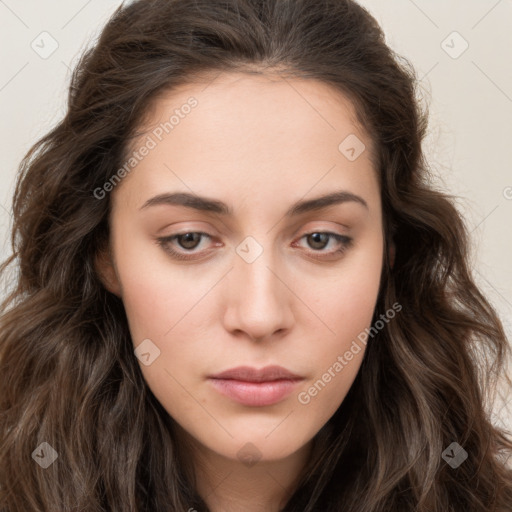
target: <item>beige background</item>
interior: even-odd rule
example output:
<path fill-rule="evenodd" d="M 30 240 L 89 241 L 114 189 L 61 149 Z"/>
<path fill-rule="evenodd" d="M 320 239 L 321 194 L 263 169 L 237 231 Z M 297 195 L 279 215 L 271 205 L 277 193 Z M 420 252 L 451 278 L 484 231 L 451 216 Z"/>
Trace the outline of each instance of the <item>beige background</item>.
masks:
<path fill-rule="evenodd" d="M 388 44 L 400 54 L 411 60 L 421 77 L 425 100 L 430 104 L 430 128 L 425 147 L 441 183 L 451 193 L 459 197 L 458 205 L 465 216 L 473 239 L 475 276 L 484 291 L 500 313 L 508 332 L 512 336 L 512 275 L 511 268 L 512 238 L 510 223 L 512 219 L 512 61 L 510 55 L 512 44 L 512 0 L 386 0 L 360 0 L 361 4 L 372 12 L 386 32 Z M 63 115 L 71 68 L 81 52 L 121 1 L 110 0 L 72 0 L 65 2 L 54 0 L 0 0 L 0 107 L 1 111 L 0 136 L 2 143 L 0 193 L 0 256 L 3 260 L 8 254 L 9 211 L 17 165 L 29 147 Z M 497 407 L 496 420 L 512 428 L 512 392 L 506 398 L 510 411 Z M 43 59 L 31 46 L 39 43 L 45 37 L 45 46 L 39 52 L 58 46 L 52 54 Z"/>

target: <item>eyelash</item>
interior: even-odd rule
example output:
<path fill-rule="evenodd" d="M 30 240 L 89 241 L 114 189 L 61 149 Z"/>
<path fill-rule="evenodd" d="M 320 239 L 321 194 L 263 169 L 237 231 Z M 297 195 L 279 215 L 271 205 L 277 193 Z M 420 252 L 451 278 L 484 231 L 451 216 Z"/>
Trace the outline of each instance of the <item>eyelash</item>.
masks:
<path fill-rule="evenodd" d="M 188 261 L 200 259 L 193 256 L 183 255 L 185 254 L 170 248 L 169 244 L 174 240 L 179 238 L 188 234 L 197 234 L 208 238 L 212 238 L 208 233 L 191 231 L 156 239 L 157 244 L 163 248 L 172 258 L 183 261 Z M 313 234 L 318 234 L 329 235 L 329 242 L 332 237 L 340 243 L 341 247 L 334 251 L 326 253 L 329 257 L 338 254 L 342 254 L 353 245 L 353 239 L 350 237 L 336 233 L 325 231 L 313 231 L 304 234 L 298 239 L 300 240 Z M 315 251 L 309 251 L 313 253 L 323 253 L 322 249 Z M 311 256 L 316 259 L 324 259 L 323 257 L 319 258 L 316 256 Z"/>

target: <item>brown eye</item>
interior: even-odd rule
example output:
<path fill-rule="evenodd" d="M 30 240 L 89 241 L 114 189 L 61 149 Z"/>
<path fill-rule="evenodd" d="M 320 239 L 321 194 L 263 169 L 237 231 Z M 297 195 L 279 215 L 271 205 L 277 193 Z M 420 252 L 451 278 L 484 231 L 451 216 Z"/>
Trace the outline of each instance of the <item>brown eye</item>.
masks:
<path fill-rule="evenodd" d="M 326 246 L 329 241 L 330 237 L 329 234 L 316 232 L 317 233 L 312 233 L 308 235 L 306 235 L 307 237 L 308 242 L 312 248 L 318 249 L 322 249 Z"/>
<path fill-rule="evenodd" d="M 192 232 L 191 233 L 187 233 L 175 236 L 176 239 L 181 247 L 185 249 L 193 249 L 197 247 L 199 239 L 201 239 L 202 233 Z"/>
<path fill-rule="evenodd" d="M 213 238 L 209 234 L 202 232 L 187 232 L 157 239 L 156 242 L 172 257 L 179 260 L 197 259 L 201 258 L 200 253 L 205 251 L 192 251 L 200 245 L 201 239 L 205 237 L 209 239 Z"/>
<path fill-rule="evenodd" d="M 308 246 L 314 250 L 308 251 L 314 258 L 334 256 L 334 255 L 343 253 L 346 250 L 352 245 L 353 239 L 347 236 L 329 232 L 314 232 L 310 233 L 307 233 L 301 237 L 301 240 L 306 239 Z M 335 240 L 336 242 L 334 250 L 326 251 L 325 248 L 328 247 L 331 240 Z M 298 245 L 298 242 L 293 245 Z"/>

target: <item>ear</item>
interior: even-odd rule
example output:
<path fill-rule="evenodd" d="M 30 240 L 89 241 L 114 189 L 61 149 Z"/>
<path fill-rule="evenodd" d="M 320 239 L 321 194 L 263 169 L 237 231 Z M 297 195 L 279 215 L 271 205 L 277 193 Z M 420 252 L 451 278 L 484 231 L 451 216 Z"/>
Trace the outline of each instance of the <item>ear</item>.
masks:
<path fill-rule="evenodd" d="M 114 264 L 113 258 L 109 247 L 105 247 L 96 254 L 95 261 L 95 268 L 102 283 L 107 290 L 120 298 L 122 297 L 122 289 L 118 274 Z"/>

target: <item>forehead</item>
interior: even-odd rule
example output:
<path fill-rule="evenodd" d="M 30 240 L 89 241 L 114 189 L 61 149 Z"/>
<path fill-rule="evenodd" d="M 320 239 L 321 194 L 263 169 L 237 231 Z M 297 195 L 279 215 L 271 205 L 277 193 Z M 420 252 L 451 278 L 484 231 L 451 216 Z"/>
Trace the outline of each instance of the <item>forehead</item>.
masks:
<path fill-rule="evenodd" d="M 359 120 L 355 107 L 346 94 L 326 83 L 313 79 L 301 79 L 272 74 L 252 74 L 245 72 L 224 72 L 216 75 L 204 74 L 194 76 L 190 81 L 177 86 L 170 90 L 162 90 L 150 101 L 139 127 L 139 133 L 150 133 L 155 129 L 171 120 L 172 131 L 191 113 L 186 103 L 193 100 L 196 104 L 192 110 L 193 115 L 207 126 L 213 123 L 221 134 L 241 137 L 249 132 L 263 128 L 271 136 L 274 129 L 295 128 L 292 132 L 301 129 L 305 135 L 314 133 L 320 137 L 331 131 L 342 135 L 345 130 L 356 134 L 368 144 L 372 142 Z M 172 121 L 173 112 L 177 113 Z M 247 141 L 254 144 L 258 141 Z"/>
<path fill-rule="evenodd" d="M 372 140 L 358 122 L 356 111 L 349 99 L 332 87 L 322 82 L 243 73 L 223 73 L 219 75 L 201 77 L 168 91 L 161 92 L 151 103 L 139 128 L 140 135 L 130 146 L 126 157 L 144 146 L 152 146 L 124 181 L 132 182 L 131 193 L 140 199 L 164 187 L 218 197 L 238 190 L 238 197 L 250 198 L 261 187 L 285 197 L 288 190 L 296 190 L 294 198 L 301 192 L 325 192 L 326 188 L 343 185 L 357 189 L 354 193 L 378 194 L 373 158 Z"/>

